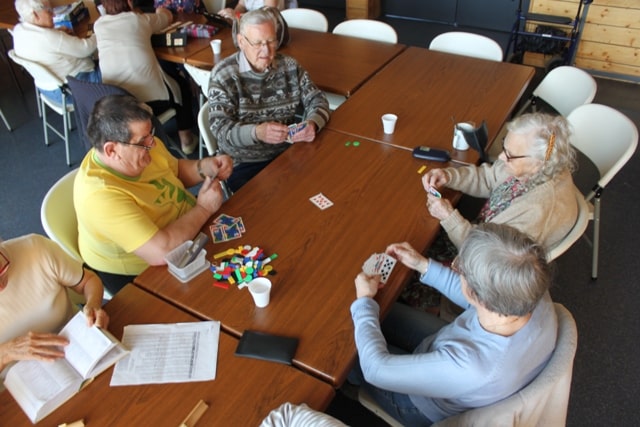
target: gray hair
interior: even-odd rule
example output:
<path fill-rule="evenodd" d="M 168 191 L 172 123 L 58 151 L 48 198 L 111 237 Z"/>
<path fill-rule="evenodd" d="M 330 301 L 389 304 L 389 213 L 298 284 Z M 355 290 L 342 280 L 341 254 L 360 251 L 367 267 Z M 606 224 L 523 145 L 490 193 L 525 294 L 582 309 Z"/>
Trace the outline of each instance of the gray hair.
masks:
<path fill-rule="evenodd" d="M 15 0 L 15 8 L 19 15 L 21 22 L 34 23 L 34 17 L 33 12 L 41 10 L 46 9 L 50 7 L 50 2 L 47 0 Z"/>
<path fill-rule="evenodd" d="M 87 134 L 92 146 L 100 152 L 103 152 L 104 142 L 111 141 L 129 142 L 133 136 L 128 125 L 133 122 L 150 121 L 153 116 L 149 111 L 149 107 L 145 104 L 140 102 L 134 97 L 130 95 L 108 95 L 99 100 L 95 105 L 89 118 L 87 128 Z"/>
<path fill-rule="evenodd" d="M 264 8 L 253 10 L 245 13 L 240 17 L 239 24 L 239 32 L 243 35 L 247 26 L 260 25 L 266 23 L 271 23 L 273 26 L 275 32 L 277 33 L 277 22 L 272 13 Z"/>
<path fill-rule="evenodd" d="M 529 113 L 517 117 L 507 124 L 507 131 L 519 134 L 530 134 L 534 136 L 529 139 L 529 149 L 527 155 L 542 161 L 542 167 L 533 179 L 540 181 L 546 181 L 567 170 L 573 172 L 576 168 L 576 153 L 570 142 L 570 126 L 567 120 L 560 115 L 556 116 L 543 113 Z"/>
<path fill-rule="evenodd" d="M 459 268 L 467 283 L 470 294 L 488 310 L 506 316 L 523 316 L 533 311 L 541 298 L 549 289 L 552 279 L 551 269 L 547 262 L 544 248 L 522 232 L 506 224 L 482 223 L 473 228 L 461 246 L 459 256 Z"/>

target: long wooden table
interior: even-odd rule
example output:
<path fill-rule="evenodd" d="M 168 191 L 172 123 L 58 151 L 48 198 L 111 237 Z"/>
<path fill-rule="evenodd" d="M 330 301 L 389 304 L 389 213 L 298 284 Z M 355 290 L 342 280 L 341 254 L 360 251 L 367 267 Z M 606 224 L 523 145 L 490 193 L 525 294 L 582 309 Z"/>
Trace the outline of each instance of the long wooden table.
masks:
<path fill-rule="evenodd" d="M 476 163 L 479 156 L 474 150 L 460 151 L 452 150 L 453 125 L 452 116 L 457 122 L 472 121 L 479 124 L 486 119 L 489 132 L 489 141 L 493 141 L 504 123 L 508 118 L 534 75 L 533 67 L 501 62 L 495 62 L 427 50 L 423 48 L 409 47 L 373 77 L 338 109 L 332 115 L 328 128 L 350 134 L 356 137 L 362 137 L 407 148 L 423 145 L 450 150 L 454 159 L 468 163 Z M 381 116 L 386 113 L 395 113 L 398 117 L 394 135 L 383 134 Z"/>
<path fill-rule="evenodd" d="M 362 39 L 300 29 L 289 28 L 291 39 L 288 45 L 280 49 L 281 53 L 294 57 L 309 73 L 313 81 L 323 90 L 346 96 L 350 96 L 370 78 L 403 51 L 406 45 L 385 43 Z M 210 69 L 221 59 L 233 54 L 236 50 L 232 40 L 231 31 L 222 31 L 213 38 L 222 38 L 222 51 L 220 56 L 215 58 L 211 49 L 204 49 L 186 59 L 187 63 L 203 68 Z"/>
<path fill-rule="evenodd" d="M 83 419 L 87 426 L 178 426 L 201 399 L 210 406 L 197 423 L 201 426 L 257 426 L 268 413 L 284 402 L 305 403 L 316 410 L 325 410 L 336 393 L 331 386 L 298 370 L 293 366 L 234 356 L 238 340 L 221 331 L 220 337 L 216 380 L 203 382 L 109 387 L 113 367 L 99 376 L 90 384 L 58 409 L 41 421 L 39 425 L 54 426 Z M 132 285 L 128 285 L 105 306 L 111 318 L 109 329 L 117 337 L 121 339 L 124 325 L 135 324 L 187 322 L 198 321 L 192 316 Z M 0 393 L 0 419 L 3 426 L 19 427 L 32 425 L 10 394 L 6 391 Z"/>
<path fill-rule="evenodd" d="M 237 336 L 250 329 L 300 338 L 294 361 L 295 365 L 336 386 L 342 384 L 356 356 L 349 308 L 355 297 L 354 279 L 370 254 L 384 251 L 388 244 L 406 240 L 420 250 L 427 249 L 440 225 L 425 209 L 426 196 L 417 170 L 425 163 L 413 158 L 408 151 L 363 139 L 354 147 L 351 136 L 324 129 L 314 143 L 295 143 L 223 205 L 219 212 L 243 218 L 247 232 L 239 239 L 207 246 L 208 258 L 225 250 L 243 245 L 260 246 L 267 255 L 277 253 L 279 257 L 271 263 L 278 274 L 270 277 L 273 283 L 270 305 L 262 309 L 256 308 L 247 289 L 240 290 L 233 286 L 227 290 L 212 286 L 212 272 L 204 272 L 185 285 L 169 274 L 166 267 L 150 267 L 135 279 L 136 284 L 200 318 L 220 320 L 224 329 Z M 410 273 L 404 266 L 397 265 L 386 286 L 376 298 L 384 315 L 396 299 Z M 321 211 L 308 199 L 321 192 L 335 204 Z M 202 231 L 210 233 L 207 223 Z"/>

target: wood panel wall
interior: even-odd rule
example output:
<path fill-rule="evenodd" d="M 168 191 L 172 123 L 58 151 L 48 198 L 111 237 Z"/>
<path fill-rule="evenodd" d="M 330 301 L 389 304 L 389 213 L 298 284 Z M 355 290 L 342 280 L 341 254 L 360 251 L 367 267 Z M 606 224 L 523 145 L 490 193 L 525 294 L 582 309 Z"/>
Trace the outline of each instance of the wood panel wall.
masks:
<path fill-rule="evenodd" d="M 585 24 L 579 43 L 575 59 L 575 65 L 596 74 L 631 80 L 640 82 L 640 0 L 595 0 L 588 6 Z M 530 12 L 575 17 L 578 7 L 578 0 L 532 0 Z M 527 53 L 525 61 L 532 65 L 542 66 L 546 60 L 543 55 Z"/>

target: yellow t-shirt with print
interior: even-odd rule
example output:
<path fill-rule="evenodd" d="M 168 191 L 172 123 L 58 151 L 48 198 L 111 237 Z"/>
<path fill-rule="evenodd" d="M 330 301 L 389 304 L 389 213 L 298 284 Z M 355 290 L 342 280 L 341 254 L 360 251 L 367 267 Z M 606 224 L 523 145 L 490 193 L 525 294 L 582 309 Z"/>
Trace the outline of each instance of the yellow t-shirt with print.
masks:
<path fill-rule="evenodd" d="M 186 189 L 178 177 L 178 160 L 171 155 L 160 140 L 156 138 L 156 144 L 150 151 L 152 160 L 139 177 L 128 177 L 120 174 L 101 163 L 93 149 L 85 156 L 75 180 L 74 189 L 74 203 L 78 221 L 80 253 L 87 264 L 100 271 L 117 274 L 134 275 L 141 273 L 148 265 L 144 260 L 132 253 L 147 242 L 159 230 L 165 227 L 190 210 L 195 204 L 195 197 Z"/>

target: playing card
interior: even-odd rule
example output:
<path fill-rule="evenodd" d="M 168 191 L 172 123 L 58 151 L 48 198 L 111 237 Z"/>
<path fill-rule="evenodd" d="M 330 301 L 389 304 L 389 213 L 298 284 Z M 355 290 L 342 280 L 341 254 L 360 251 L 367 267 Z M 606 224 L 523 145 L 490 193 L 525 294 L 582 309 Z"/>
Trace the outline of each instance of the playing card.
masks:
<path fill-rule="evenodd" d="M 310 198 L 310 201 L 315 205 L 322 210 L 323 210 L 333 205 L 333 202 L 332 202 L 325 196 L 321 193 L 318 193 L 318 194 Z"/>
<path fill-rule="evenodd" d="M 292 138 L 294 135 L 302 130 L 307 126 L 307 122 L 303 122 L 296 124 L 292 124 L 288 126 L 288 134 L 287 141 L 291 143 L 293 143 Z"/>
<path fill-rule="evenodd" d="M 217 225 L 223 224 L 228 226 L 233 224 L 237 222 L 237 218 L 224 214 L 220 214 L 214 221 L 213 223 Z"/>
<path fill-rule="evenodd" d="M 442 197 L 440 192 L 433 187 L 429 186 L 427 191 L 431 194 L 438 198 L 440 198 Z"/>
<path fill-rule="evenodd" d="M 365 274 L 370 275 L 381 275 L 381 283 L 386 283 L 395 265 L 396 261 L 393 257 L 383 253 L 376 253 L 371 255 L 367 261 L 363 265 L 362 269 Z"/>
<path fill-rule="evenodd" d="M 219 243 L 227 241 L 227 237 L 223 229 L 222 230 L 222 225 L 212 225 L 210 226 L 210 230 L 212 237 L 212 239 L 214 243 Z"/>

